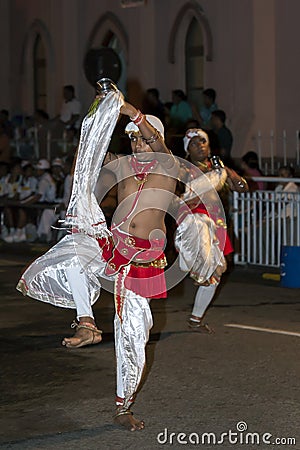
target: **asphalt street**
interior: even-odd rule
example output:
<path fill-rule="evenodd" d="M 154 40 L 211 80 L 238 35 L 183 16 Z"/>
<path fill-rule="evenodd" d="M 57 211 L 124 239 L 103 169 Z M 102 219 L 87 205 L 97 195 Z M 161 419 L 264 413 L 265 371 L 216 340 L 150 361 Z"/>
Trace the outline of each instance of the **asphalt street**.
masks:
<path fill-rule="evenodd" d="M 264 449 L 300 449 L 300 392 L 299 383 L 300 363 L 299 359 L 300 339 L 300 290 L 280 287 L 279 281 L 266 279 L 262 276 L 268 269 L 237 266 L 225 275 L 217 296 L 206 317 L 207 322 L 215 329 L 215 334 L 208 335 L 190 331 L 187 322 L 196 288 L 190 279 L 186 278 L 170 291 L 168 299 L 151 301 L 154 323 L 147 349 L 147 370 L 133 410 L 138 418 L 144 419 L 146 427 L 143 431 L 132 433 L 114 425 L 112 419 L 114 411 L 115 371 L 113 328 L 114 307 L 112 293 L 103 292 L 95 307 L 98 326 L 104 331 L 102 344 L 71 351 L 61 346 L 62 337 L 73 334 L 69 326 L 74 317 L 73 310 L 60 309 L 23 296 L 14 288 L 25 266 L 46 249 L 40 245 L 0 245 L 0 274 L 1 288 L 0 313 L 1 354 L 0 449 L 63 450 L 76 449 L 93 450 L 181 448 Z"/>

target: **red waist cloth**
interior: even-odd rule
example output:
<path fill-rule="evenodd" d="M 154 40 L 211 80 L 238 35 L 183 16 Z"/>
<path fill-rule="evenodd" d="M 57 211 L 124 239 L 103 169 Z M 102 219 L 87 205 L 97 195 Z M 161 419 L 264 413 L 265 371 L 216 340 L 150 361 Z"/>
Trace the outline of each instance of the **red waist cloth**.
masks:
<path fill-rule="evenodd" d="M 201 203 L 196 206 L 190 208 L 185 204 L 180 207 L 178 213 L 179 217 L 178 224 L 182 222 L 186 216 L 186 215 L 190 213 L 195 214 L 204 214 L 210 217 L 215 222 L 217 227 L 216 231 L 216 235 L 219 242 L 219 246 L 222 251 L 225 255 L 232 253 L 234 250 L 226 228 L 226 225 L 221 217 L 218 218 L 218 208 L 210 214 L 204 204 Z"/>
<path fill-rule="evenodd" d="M 102 238 L 97 240 L 102 250 L 103 257 L 107 263 L 105 273 L 110 276 L 120 273 L 124 267 L 130 264 L 130 268 L 124 282 L 126 288 L 146 298 L 167 298 L 167 293 L 164 272 L 163 268 L 156 266 L 161 264 L 165 257 L 163 250 L 164 246 L 164 240 L 147 240 L 136 237 L 123 232 L 117 229 L 112 229 L 113 239 Z"/>

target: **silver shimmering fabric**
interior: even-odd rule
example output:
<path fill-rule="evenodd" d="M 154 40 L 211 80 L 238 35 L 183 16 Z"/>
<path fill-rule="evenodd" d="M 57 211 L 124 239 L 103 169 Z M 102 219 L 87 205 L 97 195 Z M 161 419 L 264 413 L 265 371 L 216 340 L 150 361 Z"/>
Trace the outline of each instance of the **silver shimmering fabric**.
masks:
<path fill-rule="evenodd" d="M 46 253 L 32 263 L 24 273 L 17 286 L 18 290 L 31 297 L 61 307 L 76 308 L 66 274 L 65 269 L 69 267 L 78 267 L 86 272 L 91 305 L 97 300 L 100 292 L 100 283 L 97 275 L 103 275 L 105 265 L 99 245 L 95 238 L 109 235 L 104 215 L 97 202 L 94 191 L 101 168 L 121 107 L 124 102 L 123 95 L 119 92 L 109 92 L 83 121 L 74 175 L 72 192 L 64 224 L 68 227 L 73 227 L 81 232 L 66 236 Z"/>
<path fill-rule="evenodd" d="M 120 109 L 124 102 L 123 94 L 119 91 L 111 91 L 102 99 L 94 112 L 87 114 L 83 121 L 82 125 L 74 175 L 72 192 L 67 210 L 66 217 L 64 225 L 74 227 L 82 232 L 93 236 L 102 237 L 109 234 L 106 224 L 104 215 L 96 199 L 94 192 L 104 158 L 114 129 L 119 115 Z"/>
<path fill-rule="evenodd" d="M 61 240 L 47 252 L 32 263 L 23 274 L 17 286 L 17 290 L 35 299 L 52 304 L 56 306 L 76 309 L 71 289 L 69 285 L 66 270 L 67 268 L 78 267 L 85 271 L 91 304 L 94 304 L 100 293 L 101 285 L 99 279 L 100 276 L 113 281 L 113 278 L 104 276 L 104 271 L 106 263 L 102 257 L 102 252 L 96 239 L 82 233 L 74 233 L 66 236 Z"/>
<path fill-rule="evenodd" d="M 225 183 L 227 176 L 226 169 L 222 168 L 223 169 L 213 170 L 208 172 L 186 183 L 186 192 L 182 195 L 182 199 L 186 202 L 198 196 L 208 193 L 214 189 L 218 191 L 222 188 Z"/>
<path fill-rule="evenodd" d="M 130 405 L 132 396 L 135 394 L 139 386 L 145 365 L 145 347 L 149 337 L 149 332 L 153 325 L 151 312 L 149 304 L 149 300 L 136 294 L 132 291 L 126 290 L 125 300 L 123 306 L 122 323 L 116 313 L 114 322 L 115 332 L 115 344 L 117 364 L 117 396 L 124 399 L 123 407 L 125 411 Z"/>
<path fill-rule="evenodd" d="M 226 263 L 223 253 L 219 247 L 219 242 L 216 236 L 216 226 L 213 220 L 205 214 L 196 213 L 187 215 L 177 228 L 174 241 L 175 246 L 179 253 L 179 264 L 181 271 L 190 272 L 190 276 L 198 282 L 202 283 L 209 279 L 213 274 L 218 266 L 226 269 Z"/>

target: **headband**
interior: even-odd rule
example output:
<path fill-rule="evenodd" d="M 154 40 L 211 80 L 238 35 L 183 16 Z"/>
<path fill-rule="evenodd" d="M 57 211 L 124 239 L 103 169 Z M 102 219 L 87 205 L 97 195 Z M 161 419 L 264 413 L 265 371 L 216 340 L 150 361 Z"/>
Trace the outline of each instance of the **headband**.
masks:
<path fill-rule="evenodd" d="M 146 115 L 146 120 L 160 133 L 163 138 L 164 136 L 164 127 L 161 121 L 156 117 L 152 115 Z M 128 134 L 132 133 L 133 132 L 138 132 L 139 130 L 138 126 L 133 123 L 134 122 L 129 122 L 126 127 L 125 129 L 125 133 Z"/>
<path fill-rule="evenodd" d="M 208 140 L 208 137 L 206 133 L 201 129 L 200 129 L 192 128 L 194 129 L 189 129 L 187 130 L 184 138 L 183 139 L 184 145 L 184 149 L 188 154 L 188 148 L 190 141 L 193 137 L 198 136 L 202 137 Z"/>

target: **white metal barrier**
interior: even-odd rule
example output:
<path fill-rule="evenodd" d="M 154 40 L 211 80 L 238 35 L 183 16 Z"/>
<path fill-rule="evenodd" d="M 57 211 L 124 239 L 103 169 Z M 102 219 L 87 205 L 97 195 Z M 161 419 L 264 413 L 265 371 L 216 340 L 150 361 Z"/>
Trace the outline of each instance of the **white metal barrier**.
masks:
<path fill-rule="evenodd" d="M 235 264 L 250 264 L 274 267 L 280 267 L 280 253 L 282 245 L 300 246 L 300 192 L 295 193 L 289 192 L 278 192 L 269 190 L 246 193 L 233 192 L 233 210 L 234 232 L 236 241 Z M 273 177 L 254 177 L 254 181 L 291 181 L 300 183 L 300 178 L 288 179 Z"/>
<path fill-rule="evenodd" d="M 33 158 L 37 160 L 41 157 L 41 142 L 38 133 L 38 127 L 32 127 L 28 136 L 22 138 L 17 132 L 11 144 L 14 149 L 15 147 L 15 152 L 16 156 L 21 158 L 28 159 L 27 153 L 31 155 L 31 159 Z M 52 134 L 50 130 L 48 130 L 45 135 L 45 138 L 43 144 L 43 157 L 48 159 L 50 161 L 53 156 L 53 150 L 54 146 L 59 148 L 62 154 L 67 154 L 68 149 L 74 148 L 75 144 L 72 142 L 68 142 L 66 134 L 64 131 L 62 138 L 53 138 Z M 23 157 L 25 152 L 25 158 Z"/>
<path fill-rule="evenodd" d="M 300 139 L 299 130 L 295 130 L 295 132 L 288 134 L 286 130 L 282 130 L 282 132 L 271 130 L 269 134 L 264 134 L 259 130 L 254 137 L 254 141 L 255 149 L 257 153 L 259 161 L 259 166 L 265 175 L 270 174 L 275 175 L 280 165 L 291 165 L 295 167 L 300 167 Z"/>

